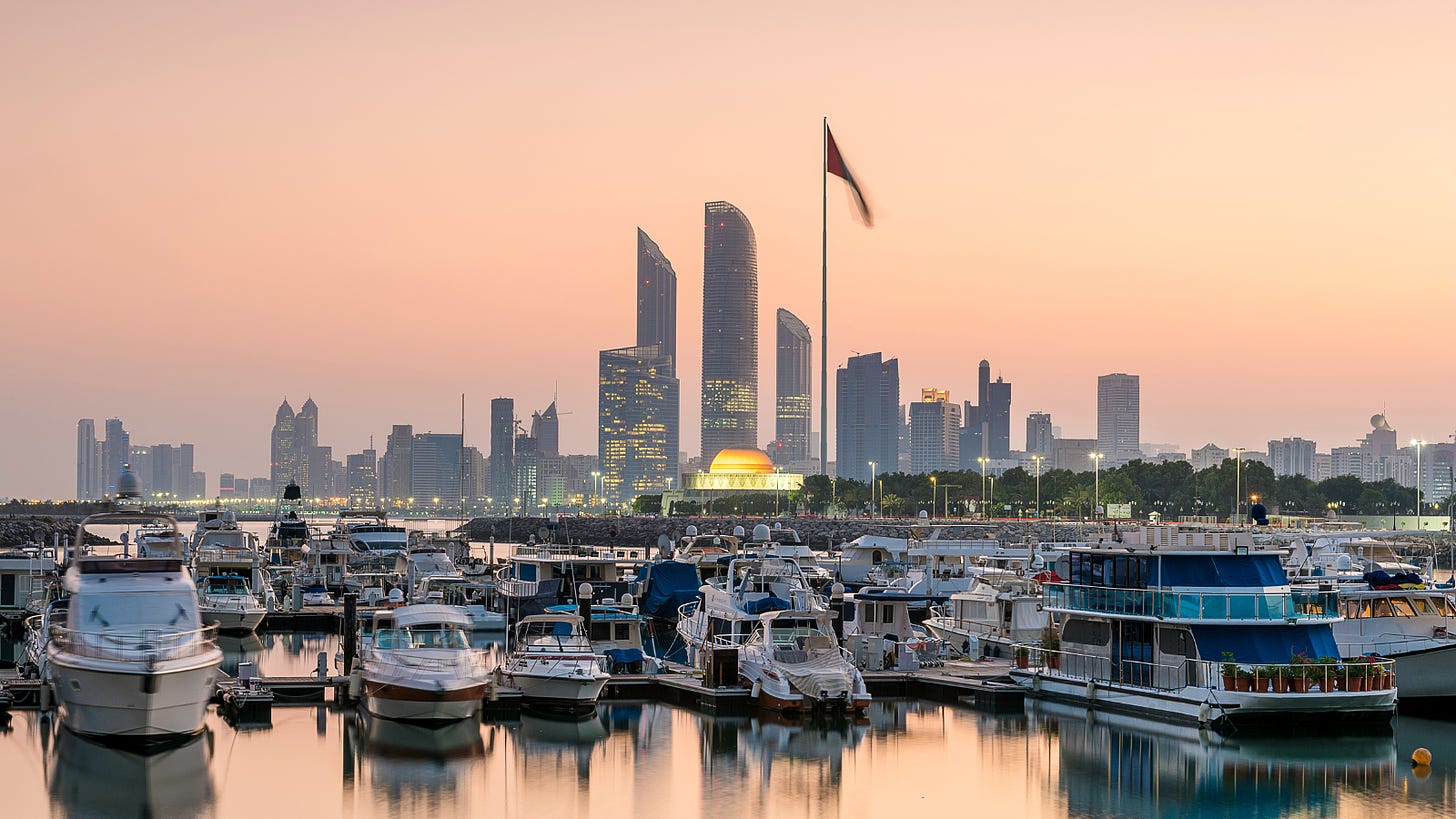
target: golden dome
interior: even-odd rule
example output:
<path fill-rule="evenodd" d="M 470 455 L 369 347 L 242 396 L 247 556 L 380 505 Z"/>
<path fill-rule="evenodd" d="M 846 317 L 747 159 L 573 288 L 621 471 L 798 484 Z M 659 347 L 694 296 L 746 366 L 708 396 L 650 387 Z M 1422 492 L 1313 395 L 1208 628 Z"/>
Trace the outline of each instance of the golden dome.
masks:
<path fill-rule="evenodd" d="M 752 449 L 723 449 L 715 456 L 708 470 L 710 474 L 772 474 L 775 470 L 767 454 L 761 451 Z"/>

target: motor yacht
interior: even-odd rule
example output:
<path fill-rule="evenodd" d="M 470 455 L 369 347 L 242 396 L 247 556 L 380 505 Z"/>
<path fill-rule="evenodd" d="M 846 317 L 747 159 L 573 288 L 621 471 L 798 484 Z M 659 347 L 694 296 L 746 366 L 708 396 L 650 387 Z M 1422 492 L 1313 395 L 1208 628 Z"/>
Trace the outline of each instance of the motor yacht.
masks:
<path fill-rule="evenodd" d="M 1347 660 L 1374 655 L 1392 660 L 1398 681 L 1401 711 L 1443 708 L 1456 700 L 1456 605 L 1445 591 L 1414 583 L 1396 584 L 1383 572 L 1370 572 L 1361 586 L 1341 583 L 1335 586 L 1343 619 L 1332 625 L 1339 656 Z M 1331 585 L 1325 584 L 1295 588 L 1331 591 Z"/>
<path fill-rule="evenodd" d="M 1185 530 L 1172 526 L 1146 526 L 1123 534 L 1121 541 L 1068 549 L 1055 568 L 1061 582 L 1042 582 L 1043 606 L 1059 620 L 1054 639 L 1037 646 L 1017 646 L 1010 677 L 1036 697 L 1204 726 L 1218 730 L 1289 729 L 1390 731 L 1397 694 L 1392 661 L 1374 658 L 1341 660 L 1333 629 L 1342 617 L 1337 592 L 1292 590 L 1283 570 L 1284 550 L 1241 532 Z"/>
<path fill-rule="evenodd" d="M 265 543 L 265 550 L 270 564 L 287 566 L 296 563 L 302 558 L 303 548 L 312 537 L 308 523 L 300 518 L 296 507 L 302 505 L 302 490 L 295 482 L 289 481 L 277 506 L 275 518 Z"/>
<path fill-rule="evenodd" d="M 1043 608 L 1040 585 L 1036 580 L 1010 572 L 993 570 L 974 575 L 972 588 L 952 595 L 948 603 L 931 608 L 931 616 L 925 619 L 924 626 L 960 656 L 1010 658 L 1016 645 L 1040 641 L 1051 620 Z"/>
<path fill-rule="evenodd" d="M 378 611 L 362 624 L 359 654 L 363 707 L 374 716 L 395 720 L 426 723 L 444 723 L 472 718 L 481 706 L 490 677 L 482 651 L 471 647 L 466 635 L 471 623 L 464 613 L 452 606 L 419 604 Z"/>
<path fill-rule="evenodd" d="M 48 636 L 46 674 L 52 681 L 62 722 L 76 733 L 106 741 L 145 744 L 165 743 L 201 732 L 222 653 L 215 643 L 215 628 L 203 625 L 191 576 L 180 558 L 131 558 L 84 556 L 72 560 L 63 580 L 70 599 L 64 626 L 53 622 Z M 157 514 L 111 512 L 89 516 L 78 525 L 75 543 L 85 543 L 87 526 L 147 524 L 171 528 L 173 540 L 178 540 L 173 519 Z"/>
<path fill-rule="evenodd" d="M 232 524 L 219 521 L 202 529 L 193 537 L 193 574 L 197 579 L 200 608 L 204 622 L 217 623 L 220 631 L 228 633 L 248 633 L 256 630 L 270 608 L 277 608 L 277 602 L 267 575 L 262 553 L 258 549 L 257 536 Z"/>
<path fill-rule="evenodd" d="M 592 604 L 587 630 L 592 652 L 604 658 L 603 669 L 613 674 L 656 673 L 665 668 L 657 658 L 648 655 L 644 646 L 646 619 L 639 613 L 637 605 L 629 594 L 619 602 L 609 600 Z M 549 608 L 548 613 L 580 614 L 581 606 L 560 605 Z"/>
<path fill-rule="evenodd" d="M 40 612 L 48 590 L 57 578 L 56 549 L 37 544 L 30 544 L 25 546 L 0 548 L 0 618 L 6 631 L 13 634 L 20 630 L 26 617 Z"/>
<path fill-rule="evenodd" d="M 856 667 L 863 671 L 912 671 L 919 668 L 943 665 L 947 652 L 945 643 L 922 625 L 912 622 L 910 607 L 927 602 L 925 596 L 909 594 L 897 589 L 868 587 L 847 596 L 843 606 L 843 644 L 852 656 Z"/>
<path fill-rule="evenodd" d="M 699 590 L 699 598 L 680 607 L 676 630 L 686 645 L 689 664 L 702 665 L 709 644 L 742 644 L 757 627 L 761 613 L 782 610 L 807 613 L 827 611 L 827 601 L 813 590 L 795 560 L 784 558 L 741 557 L 730 561 L 727 573 L 704 584 Z"/>
<path fill-rule="evenodd" d="M 551 606 L 574 602 L 577 588 L 583 583 L 591 584 L 594 599 L 615 598 L 629 592 L 629 570 L 616 552 L 581 546 L 533 543 L 518 547 L 507 565 L 496 573 L 497 589 L 508 615 L 513 618 L 541 613 Z"/>
<path fill-rule="evenodd" d="M 578 717 L 587 716 L 595 712 L 596 701 L 611 675 L 602 669 L 603 658 L 594 652 L 581 617 L 563 612 L 526 616 L 516 625 L 509 660 L 497 671 L 503 683 L 522 692 L 524 706 L 546 712 Z"/>
<path fill-rule="evenodd" d="M 840 647 L 832 631 L 831 614 L 827 611 L 810 614 L 782 611 L 760 614 L 755 630 L 739 649 L 738 668 L 744 685 L 750 687 L 755 703 L 763 708 L 790 713 L 816 712 L 863 713 L 872 701 L 862 676 L 851 655 Z"/>
<path fill-rule="evenodd" d="M 340 512 L 336 520 L 333 533 L 344 537 L 358 553 L 379 553 L 391 555 L 407 552 L 409 548 L 409 537 L 405 527 L 388 523 L 387 513 L 382 510 L 345 510 Z"/>

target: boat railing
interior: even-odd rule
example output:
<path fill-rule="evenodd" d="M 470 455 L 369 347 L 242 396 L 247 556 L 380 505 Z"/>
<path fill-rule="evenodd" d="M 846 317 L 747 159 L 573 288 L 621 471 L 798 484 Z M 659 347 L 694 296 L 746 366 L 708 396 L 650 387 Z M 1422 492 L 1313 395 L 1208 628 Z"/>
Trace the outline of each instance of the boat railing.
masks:
<path fill-rule="evenodd" d="M 1057 583 L 1043 584 L 1043 606 L 1050 609 L 1064 609 L 1169 620 L 1284 621 L 1337 620 L 1341 618 L 1338 593 L 1333 591 L 1243 592 L 1179 591 L 1118 588 Z"/>
<path fill-rule="evenodd" d="M 255 596 L 250 593 L 241 592 L 233 593 L 205 593 L 201 603 L 209 609 L 244 612 L 251 611 L 258 611 L 264 608 Z"/>
<path fill-rule="evenodd" d="M 1360 657 L 1342 661 L 1322 662 L 1296 657 L 1285 663 L 1262 664 L 1186 659 L 1176 663 L 1161 663 L 1029 645 L 1019 645 L 1013 648 L 1014 656 L 1025 658 L 1026 666 L 1040 674 L 1090 681 L 1116 683 L 1163 691 L 1194 687 L 1230 692 L 1296 694 L 1316 691 L 1323 693 L 1379 691 L 1393 689 L 1395 685 L 1394 661 L 1377 657 Z"/>
<path fill-rule="evenodd" d="M 413 650 L 408 649 L 402 650 L 376 649 L 370 659 L 375 662 L 386 664 L 402 673 L 415 671 L 431 673 L 451 673 L 466 669 L 483 669 L 486 663 L 484 651 L 476 649 L 462 649 L 457 651 L 456 655 L 448 658 L 412 656 Z"/>
<path fill-rule="evenodd" d="M 181 631 L 169 629 L 143 629 L 131 632 L 77 630 L 58 625 L 52 625 L 49 640 L 61 651 L 93 659 L 152 663 L 207 654 L 215 649 L 216 623 L 199 629 Z"/>

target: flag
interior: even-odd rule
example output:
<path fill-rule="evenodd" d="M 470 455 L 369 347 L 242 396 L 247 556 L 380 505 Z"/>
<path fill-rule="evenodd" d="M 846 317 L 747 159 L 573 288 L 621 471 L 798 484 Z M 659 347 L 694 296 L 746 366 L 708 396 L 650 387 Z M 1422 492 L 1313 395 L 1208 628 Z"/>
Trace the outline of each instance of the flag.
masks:
<path fill-rule="evenodd" d="M 862 220 L 867 226 L 873 226 L 873 219 L 863 192 L 851 173 L 838 148 L 832 133 L 825 122 L 826 140 L 826 150 L 825 165 L 827 172 L 843 179 L 848 185 L 853 199 Z"/>

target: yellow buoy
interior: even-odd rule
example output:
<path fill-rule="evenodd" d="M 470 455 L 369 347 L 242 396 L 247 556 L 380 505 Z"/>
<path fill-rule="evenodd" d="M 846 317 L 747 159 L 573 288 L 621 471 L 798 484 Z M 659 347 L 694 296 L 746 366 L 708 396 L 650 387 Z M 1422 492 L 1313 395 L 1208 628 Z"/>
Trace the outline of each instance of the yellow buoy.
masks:
<path fill-rule="evenodd" d="M 1411 756 L 1411 761 L 1413 765 L 1420 766 L 1427 766 L 1431 763 L 1432 755 L 1428 749 L 1422 747 L 1414 750 Z"/>

